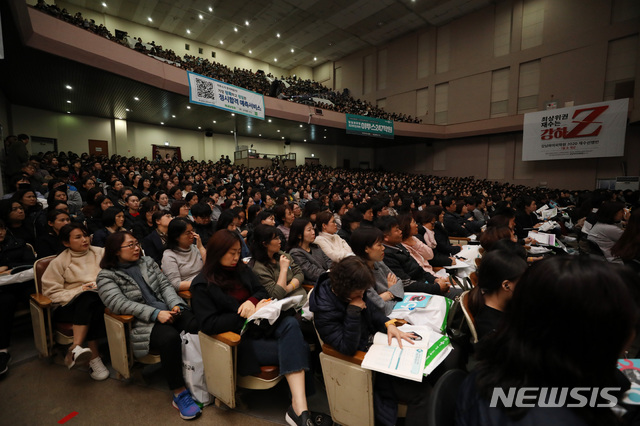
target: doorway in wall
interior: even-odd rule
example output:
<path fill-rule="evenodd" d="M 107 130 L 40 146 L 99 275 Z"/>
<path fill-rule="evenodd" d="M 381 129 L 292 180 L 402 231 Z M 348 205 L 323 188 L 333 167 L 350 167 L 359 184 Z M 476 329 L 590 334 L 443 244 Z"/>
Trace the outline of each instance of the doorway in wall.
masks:
<path fill-rule="evenodd" d="M 180 147 L 176 147 L 157 145 L 152 145 L 152 158 L 155 160 L 160 159 L 165 160 L 168 153 L 169 158 L 177 157 L 178 161 L 182 161 L 181 155 L 181 151 Z"/>
<path fill-rule="evenodd" d="M 305 165 L 311 166 L 315 166 L 320 165 L 320 159 L 316 157 L 305 157 Z"/>
<path fill-rule="evenodd" d="M 108 141 L 100 140 L 94 140 L 88 139 L 89 151 L 89 155 L 93 155 L 98 156 L 102 155 L 109 156 L 108 145 Z"/>
<path fill-rule="evenodd" d="M 53 138 L 42 137 L 36 136 L 30 136 L 30 152 L 34 155 L 40 152 L 44 153 L 51 152 L 58 153 L 57 144 L 57 139 Z"/>

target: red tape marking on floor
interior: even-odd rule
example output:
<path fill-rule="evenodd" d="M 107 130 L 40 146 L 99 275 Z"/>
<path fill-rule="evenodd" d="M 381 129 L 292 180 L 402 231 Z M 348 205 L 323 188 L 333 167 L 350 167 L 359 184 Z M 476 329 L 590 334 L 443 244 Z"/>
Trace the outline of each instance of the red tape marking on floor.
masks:
<path fill-rule="evenodd" d="M 74 412 L 76 411 L 72 412 L 60 420 L 59 419 L 58 424 L 63 424 L 67 422 L 69 420 L 78 415 L 78 412 Z"/>

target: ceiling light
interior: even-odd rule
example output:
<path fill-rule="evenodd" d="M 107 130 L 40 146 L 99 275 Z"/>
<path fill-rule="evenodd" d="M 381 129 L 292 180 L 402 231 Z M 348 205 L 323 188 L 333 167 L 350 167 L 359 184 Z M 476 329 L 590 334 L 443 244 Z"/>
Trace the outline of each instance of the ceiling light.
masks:
<path fill-rule="evenodd" d="M 233 130 L 231 130 L 230 133 L 233 133 Z"/>
<path fill-rule="evenodd" d="M 277 131 L 278 132 L 280 132 L 279 128 Z"/>
<path fill-rule="evenodd" d="M 306 138 L 305 140 L 304 138 L 304 142 L 307 142 Z"/>
<path fill-rule="evenodd" d="M 138 97 L 134 97 L 134 98 L 135 101 L 139 101 L 139 98 Z"/>
<path fill-rule="evenodd" d="M 69 100 L 67 100 L 66 103 L 70 104 L 73 103 Z"/>
<path fill-rule="evenodd" d="M 200 20 L 203 20 L 203 16 L 204 15 L 200 14 L 198 16 Z"/>
<path fill-rule="evenodd" d="M 276 36 L 278 38 L 280 38 L 280 33 L 277 33 Z"/>
<path fill-rule="evenodd" d="M 294 49 L 289 50 L 292 52 L 290 53 L 294 53 Z"/>
<path fill-rule="evenodd" d="M 326 136 L 322 137 L 325 139 L 326 139 Z"/>
<path fill-rule="evenodd" d="M 219 42 L 222 46 L 224 43 L 221 39 Z"/>
<path fill-rule="evenodd" d="M 317 61 L 317 57 L 313 57 L 315 58 L 312 60 Z"/>
<path fill-rule="evenodd" d="M 238 32 L 238 31 L 237 27 L 234 27 L 234 32 Z"/>
<path fill-rule="evenodd" d="M 151 17 L 148 17 L 148 21 L 150 22 L 154 22 L 153 21 Z"/>
<path fill-rule="evenodd" d="M 268 122 L 270 123 L 273 121 L 270 119 L 268 119 Z"/>
<path fill-rule="evenodd" d="M 304 126 L 301 124 L 298 126 L 301 128 Z"/>
<path fill-rule="evenodd" d="M 279 60 L 276 58 L 274 58 L 274 62 L 277 62 Z"/>
<path fill-rule="evenodd" d="M 72 90 L 72 86 L 68 85 L 66 85 L 66 89 L 71 90 Z"/>
<path fill-rule="evenodd" d="M 191 33 L 190 29 L 188 29 L 186 30 L 187 34 L 191 34 Z"/>
<path fill-rule="evenodd" d="M 104 2 L 101 3 L 103 7 L 107 7 L 107 4 Z"/>
<path fill-rule="evenodd" d="M 327 130 L 325 127 L 324 131 L 326 132 Z"/>
<path fill-rule="evenodd" d="M 125 111 L 130 112 L 130 109 L 128 108 L 125 109 L 127 110 Z"/>
<path fill-rule="evenodd" d="M 201 130 L 201 126 L 198 126 L 198 129 Z"/>
<path fill-rule="evenodd" d="M 176 116 L 174 115 L 172 115 L 172 118 L 176 118 Z"/>
<path fill-rule="evenodd" d="M 122 120 L 122 117 L 116 117 L 120 120 Z"/>
<path fill-rule="evenodd" d="M 285 139 L 285 137 L 281 137 L 281 139 Z"/>
<path fill-rule="evenodd" d="M 261 134 L 259 134 L 259 137 L 261 137 Z"/>
<path fill-rule="evenodd" d="M 313 157 L 316 155 L 312 154 L 310 155 Z"/>
<path fill-rule="evenodd" d="M 166 124 L 164 122 L 160 122 L 161 126 L 162 125 Z"/>
<path fill-rule="evenodd" d="M 213 12 L 213 9 L 210 5 L 208 8 L 209 12 Z"/>
<path fill-rule="evenodd" d="M 249 50 L 249 54 L 252 54 L 252 50 Z"/>
<path fill-rule="evenodd" d="M 191 107 L 189 105 L 185 108 L 190 109 L 191 109 Z"/>
<path fill-rule="evenodd" d="M 234 116 L 236 115 L 233 113 L 231 113 L 232 118 Z"/>
<path fill-rule="evenodd" d="M 249 26 L 249 21 L 247 20 L 245 20 L 245 25 L 248 26 Z"/>
<path fill-rule="evenodd" d="M 213 123 L 215 124 L 218 122 L 215 120 L 213 120 Z"/>
<path fill-rule="evenodd" d="M 71 114 L 71 112 L 69 111 L 67 111 L 67 114 Z"/>

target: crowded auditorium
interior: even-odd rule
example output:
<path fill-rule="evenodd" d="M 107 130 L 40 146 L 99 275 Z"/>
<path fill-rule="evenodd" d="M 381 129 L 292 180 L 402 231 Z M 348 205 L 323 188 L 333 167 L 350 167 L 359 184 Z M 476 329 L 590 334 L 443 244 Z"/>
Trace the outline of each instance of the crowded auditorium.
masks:
<path fill-rule="evenodd" d="M 640 109 L 634 105 L 640 79 L 640 2 L 632 0 L 471 0 L 239 1 L 9 0 L 0 3 L 0 175 L 0 415 L 2 424 L 179 424 L 190 421 L 229 425 L 358 426 L 639 425 L 640 419 Z"/>

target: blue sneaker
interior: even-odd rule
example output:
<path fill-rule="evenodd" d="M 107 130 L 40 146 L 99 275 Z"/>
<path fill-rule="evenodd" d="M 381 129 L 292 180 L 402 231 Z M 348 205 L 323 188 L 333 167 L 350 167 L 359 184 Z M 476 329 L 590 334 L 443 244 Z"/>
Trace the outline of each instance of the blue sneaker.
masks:
<path fill-rule="evenodd" d="M 188 390 L 185 390 L 178 395 L 179 396 L 174 396 L 172 404 L 174 408 L 178 409 L 181 418 L 187 420 L 196 419 L 201 413 L 201 409 L 197 406 Z"/>

